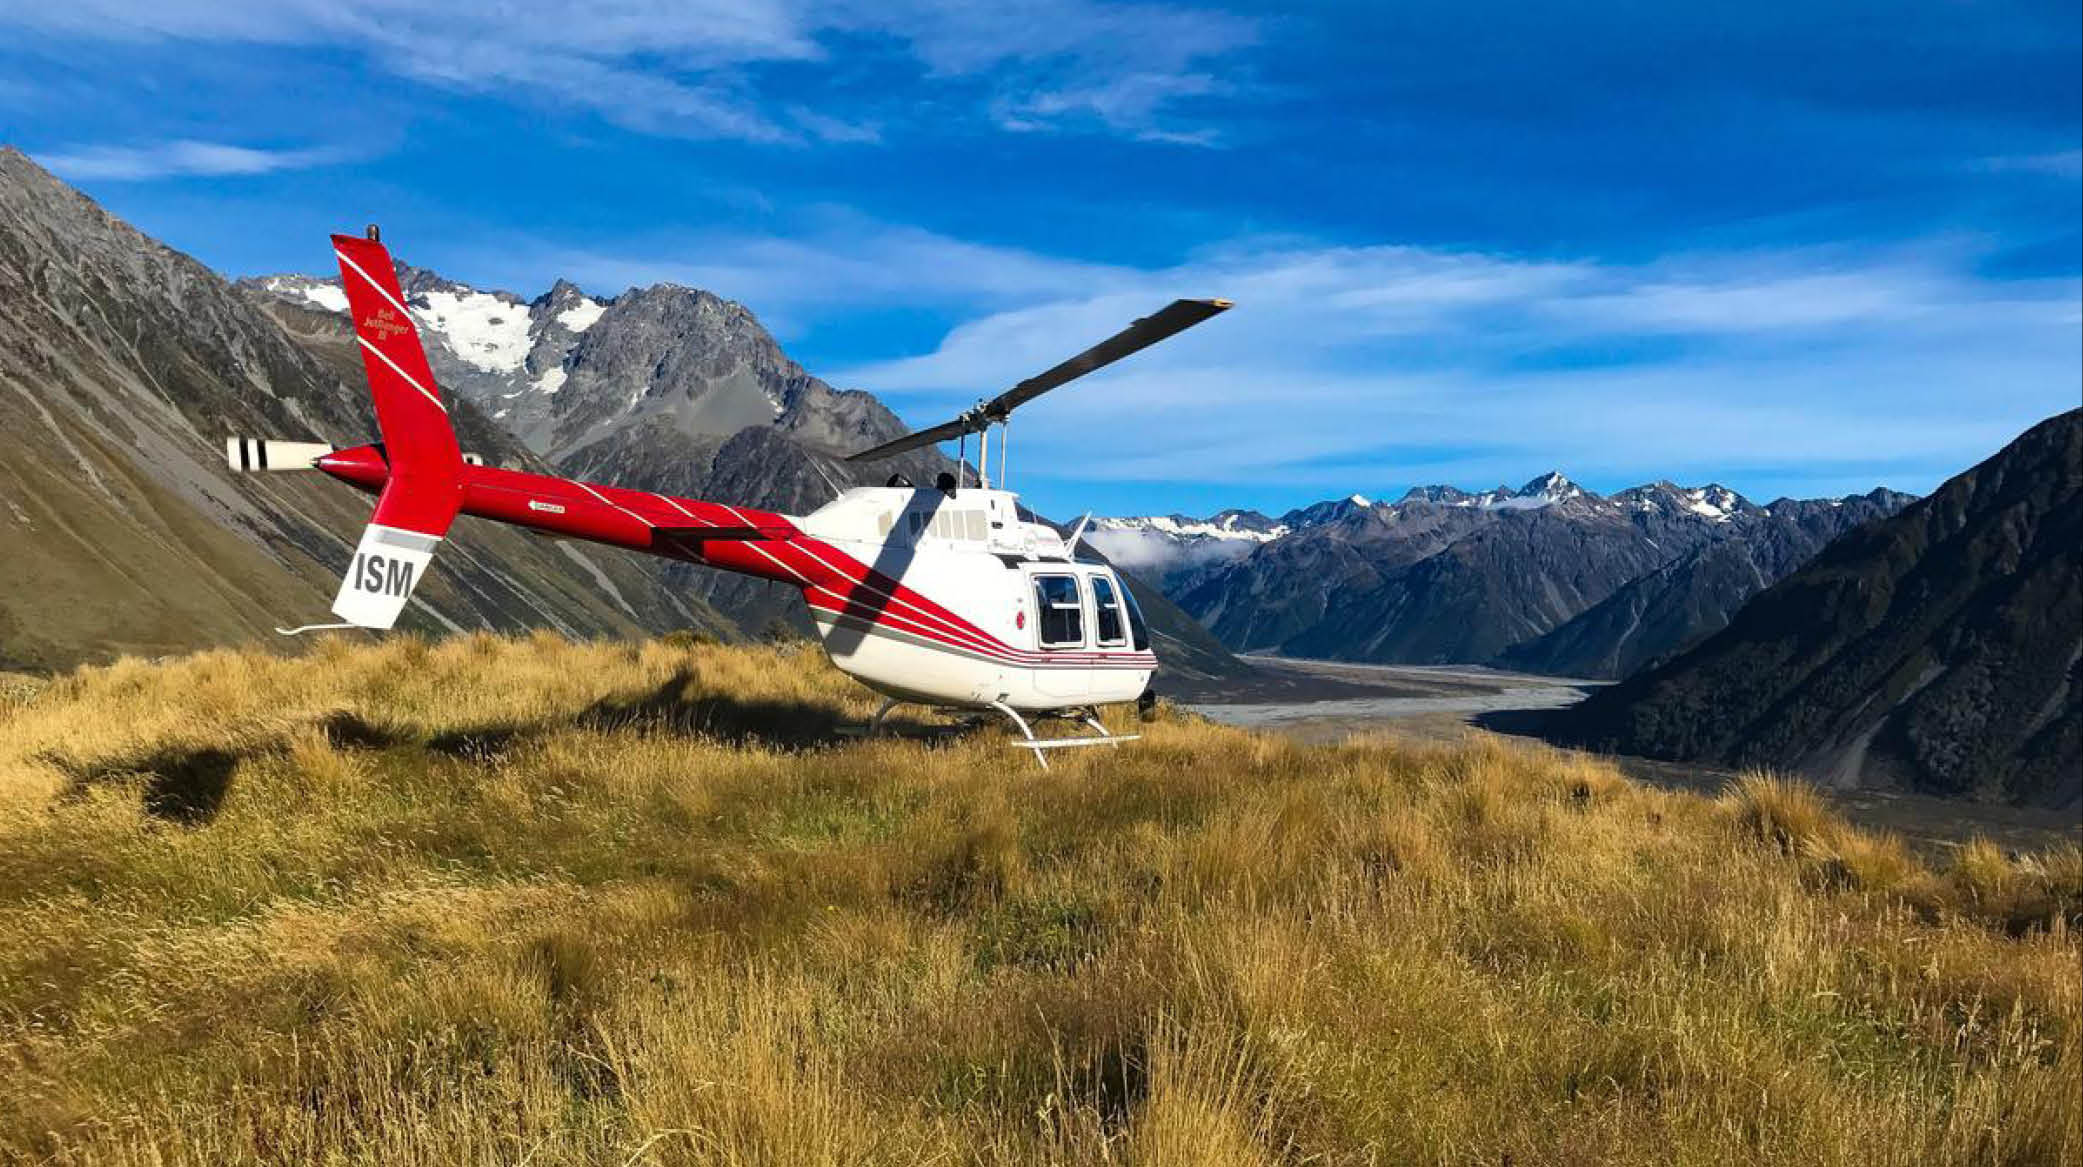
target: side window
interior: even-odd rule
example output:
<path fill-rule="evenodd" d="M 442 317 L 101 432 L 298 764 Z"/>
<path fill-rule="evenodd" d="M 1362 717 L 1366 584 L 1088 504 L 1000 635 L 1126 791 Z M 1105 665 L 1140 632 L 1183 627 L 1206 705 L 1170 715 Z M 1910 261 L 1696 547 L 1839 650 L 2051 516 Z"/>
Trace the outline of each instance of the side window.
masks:
<path fill-rule="evenodd" d="M 1098 574 L 1089 577 L 1094 596 L 1095 640 L 1097 645 L 1117 647 L 1126 644 L 1122 606 L 1113 581 L 1110 577 Z"/>
<path fill-rule="evenodd" d="M 1040 641 L 1042 648 L 1059 648 L 1082 647 L 1084 643 L 1083 622 L 1083 604 L 1075 576 L 1066 575 L 1038 575 L 1034 579 Z"/>

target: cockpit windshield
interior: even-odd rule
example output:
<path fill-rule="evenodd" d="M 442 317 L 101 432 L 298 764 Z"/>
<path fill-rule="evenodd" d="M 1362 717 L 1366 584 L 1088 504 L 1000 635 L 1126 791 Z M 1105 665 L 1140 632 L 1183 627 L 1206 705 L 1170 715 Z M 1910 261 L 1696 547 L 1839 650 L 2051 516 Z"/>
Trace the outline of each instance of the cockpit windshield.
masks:
<path fill-rule="evenodd" d="M 1132 589 L 1124 585 L 1120 589 L 1120 597 L 1124 601 L 1128 616 L 1131 648 L 1136 651 L 1148 651 L 1150 643 L 1148 626 L 1136 600 Z"/>

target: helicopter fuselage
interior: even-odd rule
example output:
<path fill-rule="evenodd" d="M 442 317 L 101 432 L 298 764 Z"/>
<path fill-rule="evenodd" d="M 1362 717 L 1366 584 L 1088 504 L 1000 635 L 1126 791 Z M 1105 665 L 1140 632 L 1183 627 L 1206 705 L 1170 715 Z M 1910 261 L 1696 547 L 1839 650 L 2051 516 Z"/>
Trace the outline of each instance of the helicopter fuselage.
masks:
<path fill-rule="evenodd" d="M 935 705 L 1041 712 L 1136 700 L 1148 686 L 1157 664 L 1136 601 L 1105 564 L 1078 560 L 1054 528 L 1022 517 L 1015 495 L 1007 491 L 856 487 L 808 516 L 794 517 L 723 504 L 479 465 L 460 466 L 457 512 L 773 580 L 799 588 L 824 650 L 838 668 L 891 698 Z M 327 452 L 306 464 L 376 494 L 388 487 L 392 468 L 382 445 Z M 355 570 L 376 579 L 396 566 L 358 559 Z"/>

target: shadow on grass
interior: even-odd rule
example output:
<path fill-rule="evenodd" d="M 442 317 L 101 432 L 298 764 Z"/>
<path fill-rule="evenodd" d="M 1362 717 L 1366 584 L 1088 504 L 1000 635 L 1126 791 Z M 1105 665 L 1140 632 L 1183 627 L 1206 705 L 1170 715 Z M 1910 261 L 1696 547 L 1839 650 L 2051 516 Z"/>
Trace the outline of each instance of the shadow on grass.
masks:
<path fill-rule="evenodd" d="M 84 765 L 61 758 L 51 759 L 70 779 L 66 797 L 82 798 L 91 787 L 108 783 L 142 780 L 142 809 L 154 818 L 187 826 L 205 825 L 218 814 L 230 790 L 233 774 L 243 755 L 214 747 L 189 751 L 168 751 L 133 759 Z"/>
<path fill-rule="evenodd" d="M 341 709 L 330 712 L 319 718 L 318 726 L 330 745 L 339 749 L 384 749 L 407 743 L 412 736 L 396 728 L 368 720 L 352 710 Z"/>
<path fill-rule="evenodd" d="M 579 727 L 603 731 L 652 731 L 710 738 L 733 745 L 755 743 L 791 749 L 824 748 L 859 739 L 864 725 L 835 704 L 742 699 L 729 694 L 698 691 L 694 672 L 683 670 L 646 695 L 632 698 L 608 698 L 597 703 L 573 720 Z M 967 732 L 969 726 L 942 726 L 906 719 L 887 720 L 884 730 L 893 735 L 932 741 Z"/>
<path fill-rule="evenodd" d="M 604 732 L 649 732 L 708 738 L 735 746 L 755 743 L 786 749 L 825 748 L 861 738 L 865 725 L 836 704 L 750 699 L 701 689 L 695 670 L 682 670 L 646 694 L 603 698 L 576 714 L 529 720 L 503 720 L 445 728 L 429 734 L 373 720 L 351 710 L 334 710 L 316 722 L 331 746 L 342 749 L 383 750 L 416 744 L 435 754 L 471 762 L 492 763 L 515 748 L 562 728 L 576 728 Z M 975 723 L 941 724 L 894 716 L 882 728 L 888 735 L 929 742 L 965 735 L 975 729 Z"/>

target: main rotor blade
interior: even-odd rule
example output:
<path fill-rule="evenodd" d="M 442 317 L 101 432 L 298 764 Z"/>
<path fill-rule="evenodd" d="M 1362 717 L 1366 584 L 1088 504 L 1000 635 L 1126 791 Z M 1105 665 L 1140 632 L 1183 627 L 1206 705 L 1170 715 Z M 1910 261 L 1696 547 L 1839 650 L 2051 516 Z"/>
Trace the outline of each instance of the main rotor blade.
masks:
<path fill-rule="evenodd" d="M 846 456 L 845 461 L 850 462 L 872 461 L 956 438 L 981 429 L 982 424 L 973 424 L 967 416 L 924 430 L 915 432 L 873 448 Z"/>
<path fill-rule="evenodd" d="M 1092 372 L 1217 315 L 1232 306 L 1229 300 L 1213 299 L 1191 300 L 1179 299 L 1151 316 L 1141 318 L 1120 332 L 1043 373 L 1022 382 L 984 405 L 982 412 L 993 421 L 1003 420 L 1012 410 L 1046 392 Z"/>
<path fill-rule="evenodd" d="M 1005 420 L 1014 409 L 1049 391 L 1209 319 L 1233 306 L 1227 299 L 1179 300 L 1150 316 L 1141 318 L 1120 332 L 1039 375 L 1029 378 L 989 401 L 951 421 L 849 456 L 847 462 L 879 459 L 985 429 L 992 423 Z"/>

